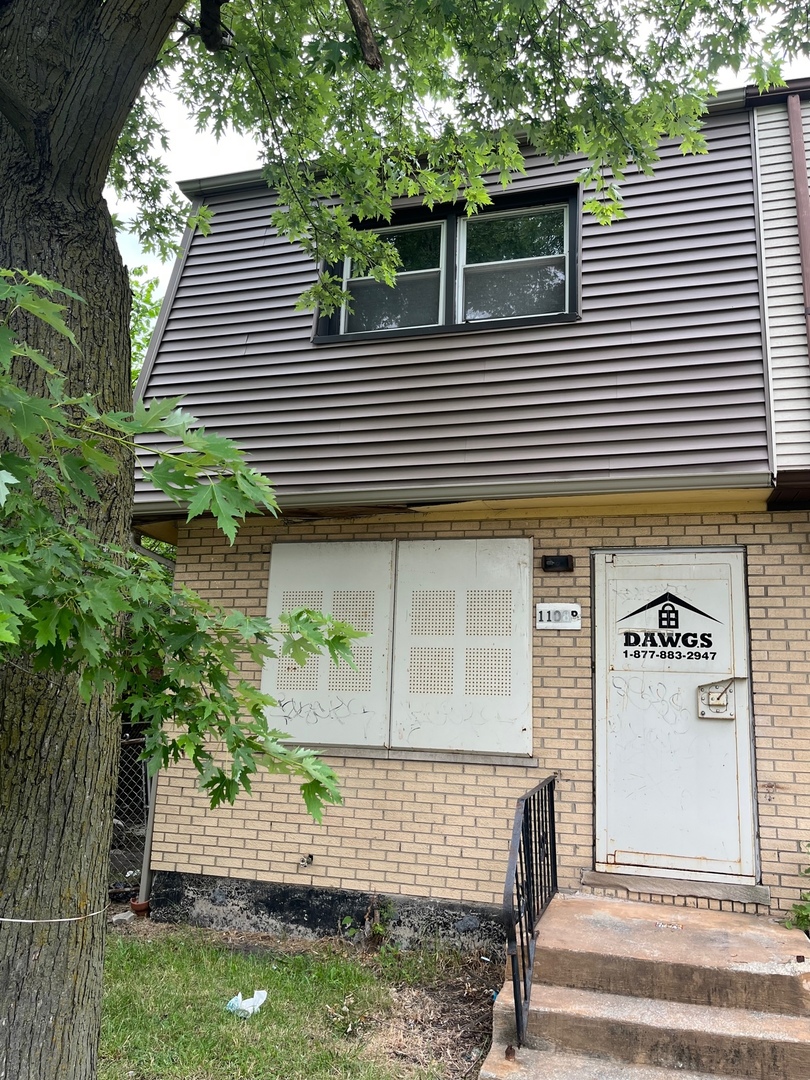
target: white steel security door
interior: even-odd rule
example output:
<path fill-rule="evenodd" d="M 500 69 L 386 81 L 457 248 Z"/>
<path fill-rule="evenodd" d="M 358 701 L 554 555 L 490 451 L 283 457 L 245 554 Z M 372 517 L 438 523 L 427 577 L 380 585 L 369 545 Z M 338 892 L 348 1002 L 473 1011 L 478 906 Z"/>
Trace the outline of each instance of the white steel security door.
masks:
<path fill-rule="evenodd" d="M 756 869 L 744 566 L 741 550 L 602 552 L 595 556 L 596 695 L 597 869 L 646 875 L 697 877 L 720 881 L 754 881 Z"/>

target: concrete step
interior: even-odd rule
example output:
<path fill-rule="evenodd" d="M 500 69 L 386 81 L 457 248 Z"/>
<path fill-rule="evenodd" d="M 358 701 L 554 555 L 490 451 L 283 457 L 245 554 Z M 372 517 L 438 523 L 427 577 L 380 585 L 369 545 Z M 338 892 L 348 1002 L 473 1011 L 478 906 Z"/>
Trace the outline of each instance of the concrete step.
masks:
<path fill-rule="evenodd" d="M 498 1046 L 499 1054 L 491 1052 L 484 1064 L 479 1075 L 479 1080 L 718 1080 L 716 1075 L 683 1070 L 673 1071 L 650 1066 L 630 1064 L 574 1054 L 550 1053 L 523 1048 L 517 1050 L 513 1059 L 506 1059 L 503 1046 Z M 724 1080 L 744 1080 L 744 1078 L 731 1078 L 727 1076 Z"/>
<path fill-rule="evenodd" d="M 533 988 L 528 1024 L 527 1043 L 532 1049 L 598 1055 L 619 1061 L 668 1069 L 760 1080 L 808 1080 L 810 1076 L 810 1018 L 775 1014 L 767 1012 L 686 1004 L 553 986 L 538 985 Z M 499 995 L 498 1009 L 508 1011 L 508 995 Z"/>
<path fill-rule="evenodd" d="M 775 920 L 735 913 L 631 902 L 600 897 L 559 895 L 551 902 L 538 927 L 534 968 L 534 982 L 686 1003 L 748 1009 L 798 1016 L 810 1014 L 810 940 L 799 930 L 789 930 Z"/>
<path fill-rule="evenodd" d="M 586 1055 L 569 1052 L 542 1051 L 525 1047 L 514 1049 L 514 1024 L 511 999 L 507 1002 L 500 998 L 495 1010 L 492 1046 L 479 1074 L 479 1080 L 717 1080 L 716 1075 L 682 1069 L 674 1070 L 614 1060 L 601 1056 L 597 1046 Z M 727 1074 L 724 1080 L 746 1080 L 742 1077 L 732 1077 Z"/>

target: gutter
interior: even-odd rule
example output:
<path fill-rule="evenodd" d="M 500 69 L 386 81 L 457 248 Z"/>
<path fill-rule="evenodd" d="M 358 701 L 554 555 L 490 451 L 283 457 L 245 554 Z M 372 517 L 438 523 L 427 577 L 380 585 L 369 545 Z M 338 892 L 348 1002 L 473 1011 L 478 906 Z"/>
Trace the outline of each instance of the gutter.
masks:
<path fill-rule="evenodd" d="M 268 189 L 268 185 L 262 169 L 252 169 L 239 172 L 204 178 L 186 180 L 177 182 L 177 186 L 184 195 L 191 200 L 215 192 L 224 192 L 254 188 Z"/>

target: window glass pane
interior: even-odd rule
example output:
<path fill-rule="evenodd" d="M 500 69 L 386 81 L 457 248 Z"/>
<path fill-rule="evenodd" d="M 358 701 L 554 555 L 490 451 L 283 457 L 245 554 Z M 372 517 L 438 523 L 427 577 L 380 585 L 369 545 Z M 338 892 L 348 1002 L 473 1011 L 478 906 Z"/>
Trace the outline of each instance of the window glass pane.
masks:
<path fill-rule="evenodd" d="M 562 207 L 549 211 L 511 216 L 484 216 L 468 219 L 466 225 L 466 263 L 471 264 L 560 255 L 564 253 L 564 234 L 565 216 Z"/>
<path fill-rule="evenodd" d="M 382 234 L 382 238 L 394 244 L 402 260 L 401 271 L 413 271 L 438 268 L 440 264 L 441 224 L 426 228 L 412 229 Z"/>
<path fill-rule="evenodd" d="M 402 261 L 400 272 L 417 271 L 429 269 L 437 269 L 440 265 L 442 224 L 435 224 L 427 227 L 387 231 L 380 232 L 381 239 L 393 244 L 396 248 Z M 363 276 L 352 270 L 351 277 Z"/>
<path fill-rule="evenodd" d="M 440 276 L 438 270 L 411 274 L 400 274 L 394 288 L 369 279 L 351 281 L 346 284 L 353 298 L 353 312 L 347 313 L 345 332 L 354 333 L 420 326 L 437 325 L 439 321 Z"/>
<path fill-rule="evenodd" d="M 467 267 L 464 272 L 465 298 L 465 321 L 517 317 L 534 314 L 549 314 L 566 311 L 566 289 L 565 258 L 559 258 L 539 263 L 524 263 L 496 267 Z"/>

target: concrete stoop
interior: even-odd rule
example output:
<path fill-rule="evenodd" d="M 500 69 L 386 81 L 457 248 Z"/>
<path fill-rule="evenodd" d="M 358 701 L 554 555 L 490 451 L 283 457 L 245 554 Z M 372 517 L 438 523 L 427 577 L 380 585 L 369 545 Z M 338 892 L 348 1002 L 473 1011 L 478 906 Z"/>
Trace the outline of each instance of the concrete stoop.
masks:
<path fill-rule="evenodd" d="M 511 1052 L 516 1040 L 511 978 L 495 1002 L 493 1047 L 480 1073 L 481 1080 L 627 1080 L 703 1080 L 720 1076 L 737 1080 L 810 1080 L 810 961 L 810 941 L 799 931 L 786 929 L 777 921 L 760 917 L 584 896 L 556 896 L 538 927 L 527 1045 Z"/>

